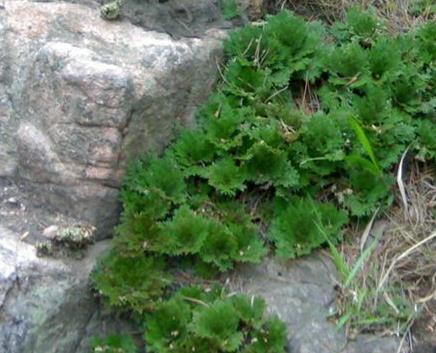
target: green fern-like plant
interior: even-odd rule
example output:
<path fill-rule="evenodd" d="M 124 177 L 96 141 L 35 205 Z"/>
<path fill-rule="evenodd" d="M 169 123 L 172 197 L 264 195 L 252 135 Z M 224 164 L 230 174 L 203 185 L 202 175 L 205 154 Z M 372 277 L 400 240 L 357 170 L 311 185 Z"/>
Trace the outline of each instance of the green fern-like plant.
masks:
<path fill-rule="evenodd" d="M 346 18 L 344 22 L 336 22 L 333 26 L 332 33 L 339 41 L 344 42 L 356 40 L 359 41 L 365 45 L 369 45 L 379 34 L 383 32 L 384 25 L 381 19 L 376 15 L 374 7 L 368 10 L 364 10 L 356 6 L 350 8 L 346 14 Z"/>
<path fill-rule="evenodd" d="M 181 206 L 175 213 L 174 217 L 170 220 L 162 223 L 160 229 L 162 235 L 159 240 L 159 244 L 157 247 L 157 251 L 171 255 L 180 255 L 195 254 L 199 252 L 209 235 L 210 224 L 206 218 L 197 214 L 186 206 Z"/>
<path fill-rule="evenodd" d="M 245 183 L 246 177 L 246 170 L 237 165 L 235 161 L 231 158 L 224 158 L 217 161 L 211 165 L 203 175 L 205 177 L 208 179 L 210 185 L 216 189 L 216 190 L 224 195 L 234 196 L 238 191 L 243 191 L 246 187 Z"/>
<path fill-rule="evenodd" d="M 351 29 L 352 33 L 362 38 L 370 38 L 375 35 L 377 30 L 381 27 L 380 20 L 375 14 L 372 10 L 367 11 L 363 11 L 356 7 L 352 7 L 354 8 L 350 8 L 347 14 L 347 26 Z"/>
<path fill-rule="evenodd" d="M 163 302 L 157 306 L 156 310 L 147 317 L 145 323 L 145 339 L 149 351 L 155 353 L 175 352 L 180 353 L 188 352 L 209 353 L 241 352 L 284 353 L 286 346 L 286 332 L 284 324 L 279 320 L 267 317 L 265 311 L 265 303 L 262 298 L 248 296 L 240 294 L 230 296 L 225 289 L 217 287 L 207 291 L 199 287 L 186 287 L 175 293 L 170 300 Z"/>
<path fill-rule="evenodd" d="M 92 277 L 93 284 L 105 298 L 110 306 L 122 311 L 131 311 L 140 314 L 152 309 L 154 301 L 164 294 L 164 290 L 171 282 L 171 277 L 168 273 L 164 272 L 164 263 L 163 259 L 142 256 L 132 257 L 123 257 L 118 254 L 112 252 L 102 259 L 96 268 Z"/>
<path fill-rule="evenodd" d="M 91 342 L 92 353 L 138 353 L 138 350 L 131 336 L 125 335 L 124 336 L 118 335 L 111 335 L 104 338 L 100 338 L 96 337 Z"/>
<path fill-rule="evenodd" d="M 273 221 L 269 232 L 269 236 L 276 244 L 278 256 L 285 259 L 292 259 L 296 257 L 308 254 L 325 242 L 325 238 L 323 231 L 327 232 L 328 236 L 337 241 L 341 239 L 341 227 L 347 223 L 347 216 L 345 212 L 337 210 L 334 205 L 327 203 L 318 203 L 308 197 L 303 199 L 293 199 L 288 203 L 283 200 L 278 200 L 276 208 L 276 215 Z"/>
<path fill-rule="evenodd" d="M 159 158 L 154 155 L 149 155 L 146 161 L 140 160 L 133 165 L 127 176 L 125 184 L 127 189 L 146 196 L 150 194 L 156 194 L 161 198 L 170 202 L 175 203 L 183 202 L 185 197 L 186 187 L 184 180 L 184 175 L 182 171 L 170 156 L 169 154 L 163 158 Z M 131 203 L 126 203 L 127 207 Z"/>

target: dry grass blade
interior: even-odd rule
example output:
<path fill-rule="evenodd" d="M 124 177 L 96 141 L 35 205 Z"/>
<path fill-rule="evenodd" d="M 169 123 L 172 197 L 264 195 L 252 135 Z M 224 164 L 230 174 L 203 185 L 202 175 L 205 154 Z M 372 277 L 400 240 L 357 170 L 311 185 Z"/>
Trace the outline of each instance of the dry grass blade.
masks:
<path fill-rule="evenodd" d="M 431 300 L 436 300 L 436 289 L 434 292 L 427 296 L 423 298 L 418 299 L 417 302 L 417 303 L 422 304 L 426 303 Z"/>
<path fill-rule="evenodd" d="M 415 319 L 413 316 L 408 319 L 408 320 L 406 332 L 401 339 L 400 343 L 397 350 L 397 353 L 399 353 L 403 352 L 403 347 L 404 343 L 408 337 L 410 338 L 408 333 L 410 333 L 410 330 L 415 320 Z M 411 346 L 410 352 L 413 352 L 413 348 Z"/>
<path fill-rule="evenodd" d="M 374 221 L 378 213 L 379 209 L 378 207 L 377 209 L 374 213 L 371 219 L 367 225 L 362 235 L 360 245 L 360 249 L 362 253 L 363 251 L 369 235 L 372 229 Z"/>
<path fill-rule="evenodd" d="M 435 238 L 436 238 L 436 232 L 434 232 L 434 233 L 422 240 L 416 244 L 415 244 L 404 252 L 393 260 L 390 266 L 382 278 L 378 286 L 377 291 L 379 291 L 383 286 L 386 282 L 390 274 L 397 263 L 404 258 L 410 255 L 423 245 L 428 242 Z"/>
<path fill-rule="evenodd" d="M 402 156 L 399 165 L 397 175 L 397 183 L 401 197 L 403 204 L 403 206 L 405 211 L 405 215 L 407 218 L 408 212 L 408 203 L 405 189 L 403 181 L 403 174 L 404 160 L 406 156 L 410 146 L 408 147 L 407 147 Z"/>

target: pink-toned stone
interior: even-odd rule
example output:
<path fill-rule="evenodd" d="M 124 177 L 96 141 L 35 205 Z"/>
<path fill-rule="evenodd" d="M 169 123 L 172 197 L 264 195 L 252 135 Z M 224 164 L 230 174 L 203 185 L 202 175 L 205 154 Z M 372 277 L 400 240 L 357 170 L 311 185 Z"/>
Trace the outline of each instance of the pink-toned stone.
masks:
<path fill-rule="evenodd" d="M 178 124 L 191 124 L 194 110 L 206 97 L 215 80 L 216 62 L 220 56 L 223 36 L 217 31 L 206 32 L 203 37 L 177 40 L 164 33 L 145 30 L 126 21 L 108 22 L 102 19 L 98 10 L 78 4 L 4 0 L 4 9 L 0 9 L 0 112 L 1 117 L 0 136 L 0 161 L 4 167 L 6 158 L 10 166 L 0 169 L 0 173 L 16 173 L 20 180 L 32 187 L 39 200 L 54 209 L 98 226 L 97 233 L 104 237 L 116 222 L 119 210 L 118 189 L 128 162 L 149 149 L 162 150 L 173 137 L 174 127 Z"/>

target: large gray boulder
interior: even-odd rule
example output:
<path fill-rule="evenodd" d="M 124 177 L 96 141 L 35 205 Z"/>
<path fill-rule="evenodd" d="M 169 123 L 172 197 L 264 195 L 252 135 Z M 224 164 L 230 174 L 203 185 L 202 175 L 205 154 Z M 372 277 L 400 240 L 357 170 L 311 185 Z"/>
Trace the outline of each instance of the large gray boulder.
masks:
<path fill-rule="evenodd" d="M 95 264 L 96 259 L 108 248 L 107 242 L 101 242 L 89 248 L 85 257 L 81 260 L 42 259 L 36 256 L 35 247 L 20 241 L 19 236 L 7 228 L 0 226 L 0 353 L 89 353 L 89 340 L 91 336 L 97 336 L 129 329 L 127 324 L 103 314 L 100 310 L 89 286 L 89 274 Z"/>
<path fill-rule="evenodd" d="M 0 177 L 10 177 L 32 186 L 40 201 L 52 209 L 78 218 L 97 226 L 101 237 L 107 235 L 117 219 L 118 210 L 117 203 L 118 188 L 127 164 L 131 159 L 146 150 L 160 150 L 170 142 L 176 126 L 190 124 L 196 107 L 205 99 L 215 80 L 216 65 L 221 53 L 222 33 L 214 30 L 207 31 L 203 37 L 177 40 L 168 35 L 142 29 L 126 21 L 108 22 L 101 19 L 99 11 L 83 5 L 63 3 L 39 3 L 6 0 L 0 10 Z"/>

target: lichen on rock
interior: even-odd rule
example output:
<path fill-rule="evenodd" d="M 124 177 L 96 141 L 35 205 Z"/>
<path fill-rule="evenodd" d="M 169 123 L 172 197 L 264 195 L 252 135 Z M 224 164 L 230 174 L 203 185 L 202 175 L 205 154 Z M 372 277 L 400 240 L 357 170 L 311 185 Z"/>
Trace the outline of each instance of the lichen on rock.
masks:
<path fill-rule="evenodd" d="M 118 19 L 121 15 L 122 5 L 122 0 L 116 0 L 105 4 L 100 7 L 100 12 L 102 17 L 107 20 L 114 20 Z"/>

